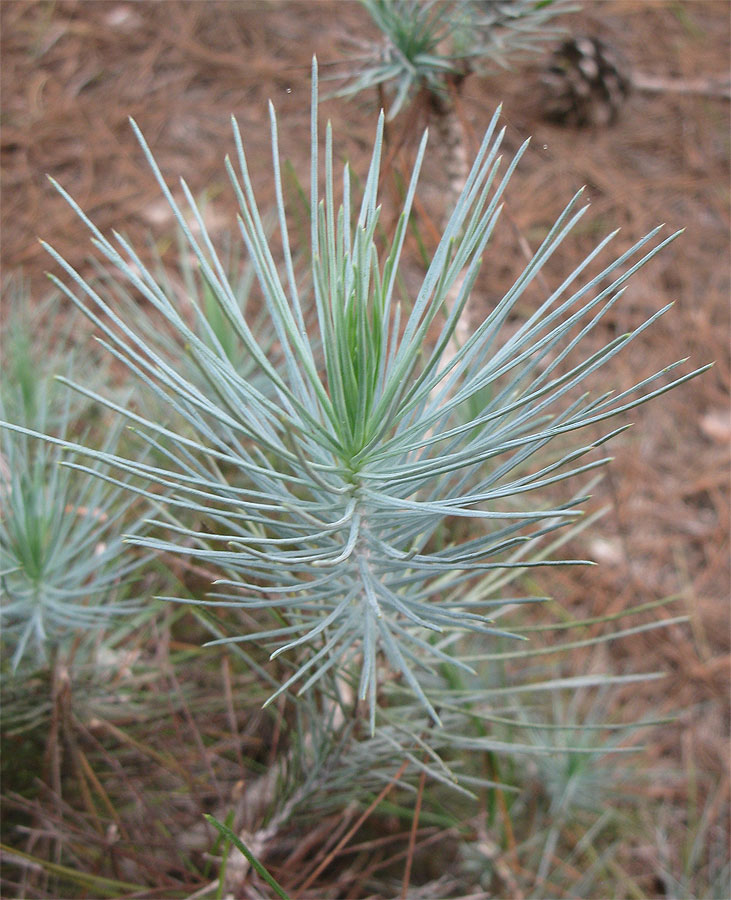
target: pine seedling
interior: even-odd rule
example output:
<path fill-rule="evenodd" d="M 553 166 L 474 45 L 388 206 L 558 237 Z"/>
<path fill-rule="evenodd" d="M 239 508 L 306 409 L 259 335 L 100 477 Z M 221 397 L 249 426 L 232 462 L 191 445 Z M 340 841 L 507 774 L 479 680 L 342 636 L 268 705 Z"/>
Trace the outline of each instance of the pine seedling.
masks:
<path fill-rule="evenodd" d="M 15 429 L 2 429 L 0 440 L 0 617 L 3 627 L 3 645 L 10 654 L 10 670 L 48 664 L 51 655 L 78 633 L 98 631 L 115 617 L 136 607 L 125 595 L 126 583 L 142 560 L 123 551 L 122 531 L 139 532 L 142 522 L 129 516 L 134 497 L 121 487 L 102 481 L 100 467 L 84 473 L 63 466 L 69 457 L 58 444 L 68 441 L 84 421 L 93 418 L 92 408 L 53 381 L 39 360 L 38 345 L 45 343 L 46 363 L 61 365 L 62 354 L 69 353 L 70 323 L 66 329 L 58 316 L 58 297 L 42 305 L 40 314 L 47 327 L 21 320 L 30 302 L 21 284 L 8 284 L 5 294 L 10 315 L 3 347 L 3 376 L 0 388 L 0 417 L 13 420 Z M 120 427 L 109 430 L 101 451 L 110 455 L 117 450 Z M 30 439 L 26 431 L 49 431 L 56 437 L 57 445 Z"/>
<path fill-rule="evenodd" d="M 151 524 L 168 531 L 168 537 L 134 536 L 131 541 L 156 552 L 179 554 L 222 573 L 209 597 L 186 602 L 247 613 L 247 632 L 220 638 L 225 643 L 255 641 L 292 666 L 271 699 L 296 687 L 302 693 L 333 672 L 351 678 L 375 731 L 380 688 L 395 681 L 413 695 L 434 723 L 442 721 L 422 682 L 440 665 L 475 671 L 450 648 L 458 635 L 472 631 L 488 642 L 510 633 L 490 619 L 491 601 L 480 587 L 482 577 L 516 568 L 580 562 L 542 558 L 546 537 L 578 517 L 583 494 L 555 503 L 533 499 L 570 477 L 590 472 L 608 460 L 592 453 L 626 426 L 603 427 L 600 437 L 580 440 L 581 429 L 594 428 L 698 374 L 672 375 L 682 360 L 614 394 L 605 383 L 597 396 L 578 390 L 671 307 L 664 307 L 632 331 L 587 349 L 585 339 L 620 299 L 631 276 L 677 236 L 661 239 L 657 228 L 590 277 L 586 273 L 615 235 L 608 235 L 518 327 L 505 328 L 517 302 L 583 215 L 580 192 L 570 201 L 521 275 L 445 367 L 439 364 L 475 283 L 483 255 L 500 214 L 501 197 L 522 151 L 501 173 L 499 115 L 495 114 L 419 289 L 409 301 L 399 299 L 399 265 L 426 144 L 422 139 L 394 236 L 384 247 L 379 246 L 377 193 L 385 117 L 379 117 L 372 158 L 359 207 L 352 203 L 350 169 L 342 170 L 342 202 L 337 206 L 332 129 L 327 125 L 323 155 L 317 113 L 317 69 L 313 65 L 310 264 L 315 313 L 306 317 L 294 268 L 280 173 L 277 122 L 271 106 L 271 130 L 280 250 L 267 238 L 253 189 L 241 135 L 234 120 L 235 157 L 225 163 L 240 209 L 239 229 L 255 270 L 282 361 L 275 366 L 246 321 L 190 190 L 180 183 L 199 234 L 197 238 L 135 125 L 137 135 L 211 292 L 269 389 L 240 374 L 223 348 L 207 343 L 193 330 L 125 239 L 107 239 L 63 190 L 63 194 L 92 232 L 94 245 L 179 336 L 212 386 L 206 391 L 179 372 L 51 247 L 47 248 L 71 282 L 53 281 L 102 331 L 105 346 L 139 378 L 143 388 L 187 422 L 185 435 L 76 383 L 77 392 L 125 414 L 161 463 L 94 449 L 61 437 L 56 444 L 121 472 L 120 486 L 154 498 L 164 490 L 163 514 Z M 485 387 L 491 390 L 478 415 L 465 423 L 463 409 Z M 439 328 L 441 308 L 456 282 L 460 285 L 455 304 Z M 206 526 L 194 529 L 180 519 L 193 511 Z M 473 532 L 463 537 L 452 525 L 471 521 Z M 324 199 L 317 190 L 322 155 L 325 173 Z M 93 467 L 74 463 L 76 469 L 95 475 Z M 270 625 L 260 623 L 260 610 L 271 615 Z"/>
<path fill-rule="evenodd" d="M 253 381 L 260 390 L 266 391 L 271 383 L 266 379 L 259 379 L 257 362 L 238 338 L 198 263 L 192 254 L 182 231 L 178 228 L 176 232 L 174 263 L 166 265 L 159 251 L 153 247 L 150 269 L 160 288 L 200 340 L 217 354 L 224 354 L 242 378 Z M 208 379 L 207 370 L 201 367 L 189 343 L 182 341 L 180 332 L 171 328 L 155 307 L 136 296 L 133 288 L 115 277 L 115 273 L 97 263 L 95 284 L 106 292 L 120 316 L 134 320 L 145 342 L 174 369 L 202 390 L 209 391 L 217 389 Z M 278 365 L 274 335 L 268 317 L 253 311 L 257 307 L 255 270 L 251 262 L 242 258 L 245 252 L 235 236 L 225 232 L 221 237 L 222 248 L 220 256 L 233 297 L 240 309 L 240 316 L 249 321 L 263 352 L 271 357 L 274 365 Z M 271 216 L 264 216 L 267 234 L 271 233 Z M 201 215 L 206 218 L 206 205 L 201 203 Z M 164 409 L 160 411 L 164 417 L 170 410 Z M 151 413 L 148 400 L 147 415 Z"/>
<path fill-rule="evenodd" d="M 350 54 L 344 77 L 348 82 L 334 96 L 351 96 L 366 90 L 378 89 L 390 96 L 388 118 L 393 118 L 420 93 L 439 103 L 449 103 L 449 87 L 458 84 L 470 73 L 505 68 L 522 56 L 534 56 L 545 42 L 560 33 L 551 23 L 557 16 L 577 8 L 561 0 L 425 0 L 360 0 L 381 33 L 379 42 L 354 41 L 360 53 Z"/>
<path fill-rule="evenodd" d="M 382 34 L 379 43 L 359 42 L 362 53 L 349 56 L 344 72 L 345 84 L 334 96 L 348 96 L 376 88 L 381 108 L 388 108 L 387 120 L 395 118 L 404 107 L 410 107 L 410 116 L 404 120 L 399 138 L 393 138 L 390 128 L 386 132 L 390 161 L 420 128 L 414 124 L 420 121 L 434 128 L 444 160 L 448 197 L 445 207 L 448 211 L 458 203 L 470 171 L 469 137 L 459 105 L 459 96 L 466 78 L 472 73 L 483 74 L 509 66 L 520 58 L 535 58 L 544 43 L 560 33 L 552 22 L 555 18 L 576 8 L 564 0 L 435 0 L 425 3 L 420 0 L 361 0 Z M 458 348 L 466 340 L 470 326 L 466 312 L 455 327 L 453 342 Z M 445 303 L 445 310 L 451 311 L 461 287 L 458 279 Z M 447 355 L 442 364 L 450 362 Z"/>

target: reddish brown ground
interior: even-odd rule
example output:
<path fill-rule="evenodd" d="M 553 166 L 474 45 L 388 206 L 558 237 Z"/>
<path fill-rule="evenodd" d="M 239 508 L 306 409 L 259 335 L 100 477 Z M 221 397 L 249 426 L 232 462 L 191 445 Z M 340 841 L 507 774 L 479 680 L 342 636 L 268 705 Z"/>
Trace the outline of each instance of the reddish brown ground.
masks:
<path fill-rule="evenodd" d="M 671 299 L 676 308 L 617 360 L 609 379 L 617 387 L 686 355 L 695 366 L 715 359 L 713 371 L 633 414 L 634 428 L 615 443 L 613 471 L 596 492 L 612 508 L 583 547 L 603 564 L 596 569 L 554 576 L 547 589 L 567 607 L 597 614 L 664 597 L 679 597 L 664 615 L 685 611 L 692 622 L 634 639 L 623 648 L 629 666 L 666 670 L 670 676 L 636 701 L 649 715 L 687 707 L 681 722 L 662 731 L 653 752 L 699 768 L 706 789 L 728 792 L 729 622 L 729 101 L 670 89 L 657 93 L 633 92 L 614 127 L 573 130 L 545 123 L 540 116 L 535 72 L 519 68 L 513 73 L 465 80 L 462 113 L 477 137 L 501 100 L 511 149 L 532 133 L 534 141 L 512 183 L 506 208 L 512 221 L 497 239 L 473 314 L 492 301 L 525 262 L 516 232 L 532 246 L 574 191 L 585 183 L 592 203 L 591 224 L 567 245 L 560 262 L 564 271 L 587 250 L 591 240 L 620 225 L 622 249 L 660 222 L 687 230 L 681 239 L 635 278 L 612 326 L 623 331 Z M 195 192 L 226 192 L 223 157 L 232 147 L 228 118 L 237 115 L 264 206 L 270 161 L 266 100 L 271 97 L 279 114 L 283 154 L 305 179 L 308 161 L 309 59 L 316 52 L 323 67 L 342 59 L 344 35 L 368 30 L 359 4 L 320 2 L 14 2 L 0 4 L 2 25 L 2 261 L 6 276 L 22 268 L 40 298 L 49 261 L 36 239 L 39 234 L 82 270 L 89 250 L 84 230 L 44 177 L 55 176 L 103 230 L 114 227 L 141 240 L 152 229 L 163 245 L 172 224 L 126 119 L 131 115 L 138 121 L 170 182 L 182 174 Z M 725 0 L 682 3 L 612 0 L 593 4 L 567 21 L 572 30 L 601 35 L 622 53 L 631 69 L 683 83 L 693 79 L 725 77 L 729 67 L 729 8 Z M 340 149 L 361 173 L 374 129 L 376 98 L 365 95 L 349 101 L 324 101 L 323 115 L 332 117 Z M 442 174 L 436 146 L 422 195 L 429 214 L 438 222 Z"/>

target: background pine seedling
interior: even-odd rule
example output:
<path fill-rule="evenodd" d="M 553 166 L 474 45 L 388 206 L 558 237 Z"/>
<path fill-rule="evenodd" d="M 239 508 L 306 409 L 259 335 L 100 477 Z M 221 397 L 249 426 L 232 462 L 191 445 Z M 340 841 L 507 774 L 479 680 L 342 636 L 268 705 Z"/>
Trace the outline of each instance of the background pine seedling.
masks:
<path fill-rule="evenodd" d="M 21 665 L 48 664 L 50 655 L 80 632 L 98 629 L 113 618 L 134 608 L 135 601 L 127 596 L 128 583 L 144 558 L 123 551 L 122 532 L 138 533 L 143 522 L 130 511 L 135 499 L 123 487 L 103 482 L 101 469 L 84 473 L 63 465 L 69 458 L 58 445 L 33 440 L 19 430 L 3 429 L 0 439 L 0 491 L 3 497 L 0 518 L 0 584 L 2 591 L 3 642 L 13 672 Z M 83 422 L 88 441 L 94 416 L 93 404 L 84 403 L 54 381 L 46 368 L 73 368 L 72 322 L 68 322 L 66 332 L 54 332 L 59 298 L 47 302 L 39 311 L 40 319 L 28 321 L 28 299 L 22 283 L 5 287 L 9 315 L 2 350 L 5 373 L 0 390 L 0 414 L 26 430 L 49 431 L 61 442 L 79 437 L 79 423 Z M 116 452 L 121 428 L 100 423 L 99 429 L 108 431 L 101 443 L 104 453 Z"/>
<path fill-rule="evenodd" d="M 413 136 L 428 125 L 434 128 L 447 175 L 448 193 L 445 210 L 450 211 L 461 195 L 470 170 L 469 148 L 471 133 L 461 112 L 460 96 L 466 78 L 473 73 L 481 74 L 510 66 L 522 57 L 535 59 L 542 46 L 562 32 L 552 23 L 555 18 L 577 8 L 561 0 L 465 0 L 461 2 L 421 2 L 417 0 L 363 0 L 363 5 L 382 34 L 381 40 L 374 44 L 360 42 L 362 55 L 349 56 L 343 77 L 348 81 L 334 96 L 350 96 L 376 88 L 381 108 L 388 109 L 388 120 L 393 119 L 406 107 L 400 130 L 395 135 L 390 127 L 386 132 L 388 168 L 395 164 L 398 173 L 395 177 L 397 192 L 408 180 L 407 171 L 414 166 L 413 157 L 400 165 L 396 162 L 413 141 Z M 468 337 L 470 326 L 468 313 L 463 313 L 454 331 L 453 344 L 460 348 Z M 459 278 L 445 302 L 449 311 L 454 306 L 461 284 Z M 445 355 L 443 366 L 452 357 Z"/>
<path fill-rule="evenodd" d="M 507 67 L 522 56 L 535 57 L 541 46 L 561 33 L 553 22 L 554 18 L 577 8 L 562 0 L 464 0 L 460 2 L 439 2 L 435 0 L 362 0 L 362 4 L 381 33 L 381 39 L 375 43 L 354 41 L 361 54 L 350 54 L 345 75 L 349 82 L 335 96 L 351 96 L 366 90 L 378 89 L 381 96 L 388 97 L 388 118 L 393 118 L 420 93 L 436 104 L 450 105 L 450 91 L 472 72 L 482 72 Z"/>
<path fill-rule="evenodd" d="M 17 430 L 3 429 L 0 435 L 0 606 L 2 671 L 0 675 L 3 783 L 31 798 L 45 789 L 53 795 L 56 812 L 70 794 L 89 799 L 98 786 L 79 739 L 80 725 L 123 708 L 126 715 L 141 713 L 146 677 L 134 664 L 138 655 L 128 644 L 129 637 L 156 616 L 157 604 L 138 596 L 150 586 L 149 557 L 123 546 L 123 535 L 139 533 L 144 526 L 139 502 L 123 485 L 104 481 L 104 468 L 94 463 L 86 473 L 69 467 L 70 457 L 59 445 L 35 440 L 19 429 L 45 430 L 57 440 L 82 439 L 110 454 L 119 450 L 122 427 L 101 408 L 56 383 L 52 374 L 72 369 L 90 385 L 109 384 L 108 372 L 90 346 L 78 352 L 88 334 L 83 318 L 64 312 L 57 294 L 33 309 L 26 284 L 19 280 L 3 285 L 4 325 L 1 352 L 4 373 L 0 386 L 0 414 L 12 422 Z M 5 832 L 30 823 L 45 833 L 30 843 L 37 852 L 52 842 L 53 827 L 33 816 L 17 796 L 3 801 Z M 72 771 L 75 789 L 68 792 L 64 776 Z M 120 683 L 120 671 L 130 672 Z"/>

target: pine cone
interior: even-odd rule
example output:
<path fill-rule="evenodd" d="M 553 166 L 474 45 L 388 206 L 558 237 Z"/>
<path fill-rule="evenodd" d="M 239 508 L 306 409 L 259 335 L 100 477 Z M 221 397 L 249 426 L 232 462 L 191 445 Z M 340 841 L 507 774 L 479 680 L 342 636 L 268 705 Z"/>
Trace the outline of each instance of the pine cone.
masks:
<path fill-rule="evenodd" d="M 621 105 L 629 94 L 630 80 L 626 66 L 615 52 L 598 38 L 580 36 L 564 42 L 553 54 L 549 67 L 542 77 L 544 114 L 550 120 L 564 124 L 579 126 L 607 125 L 616 121 Z"/>

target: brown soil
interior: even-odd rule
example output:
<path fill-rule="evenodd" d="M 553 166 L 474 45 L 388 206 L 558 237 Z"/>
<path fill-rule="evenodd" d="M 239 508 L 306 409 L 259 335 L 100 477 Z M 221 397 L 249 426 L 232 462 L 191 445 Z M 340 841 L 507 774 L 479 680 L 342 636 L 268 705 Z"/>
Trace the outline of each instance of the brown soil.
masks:
<path fill-rule="evenodd" d="M 532 247 L 578 186 L 588 185 L 591 225 L 567 244 L 560 261 L 565 272 L 585 254 L 591 242 L 619 225 L 623 250 L 661 221 L 686 233 L 634 279 L 613 325 L 624 331 L 672 299 L 676 307 L 616 360 L 610 382 L 620 388 L 678 358 L 691 356 L 689 366 L 716 360 L 712 371 L 634 413 L 635 428 L 614 442 L 611 474 L 597 490 L 596 507 L 607 502 L 611 510 L 583 545 L 601 564 L 597 569 L 554 576 L 547 589 L 566 606 L 599 614 L 661 597 L 678 597 L 671 610 L 689 614 L 690 624 L 638 637 L 624 648 L 627 666 L 669 672 L 653 695 L 635 698 L 649 715 L 685 708 L 681 722 L 662 731 L 652 752 L 698 768 L 705 790 L 728 791 L 729 727 L 729 448 L 731 440 L 729 401 L 729 100 L 682 90 L 692 80 L 724 78 L 730 65 L 728 3 L 612 0 L 592 4 L 566 21 L 572 31 L 602 36 L 622 54 L 630 70 L 666 79 L 669 86 L 658 92 L 633 91 L 614 126 L 576 130 L 543 121 L 533 69 L 467 79 L 462 87 L 462 116 L 477 139 L 501 100 L 511 149 L 532 134 L 532 145 L 513 179 L 508 199 L 509 228 L 503 225 L 471 314 L 476 318 L 525 263 L 519 235 Z M 102 230 L 118 229 L 142 245 L 152 231 L 164 249 L 173 223 L 126 119 L 137 120 L 170 184 L 183 175 L 195 195 L 221 196 L 221 228 L 234 229 L 222 157 L 233 148 L 228 116 L 237 115 L 263 207 L 270 162 L 267 98 L 271 98 L 278 112 L 282 153 L 307 180 L 310 57 L 316 52 L 323 70 L 342 59 L 346 35 L 371 33 L 359 4 L 339 2 L 101 2 L 4 0 L 0 5 L 2 32 L 2 263 L 6 275 L 22 270 L 39 298 L 46 290 L 43 271 L 54 266 L 36 239 L 40 235 L 83 272 L 90 249 L 82 225 L 44 176 L 56 177 Z M 376 97 L 364 95 L 350 101 L 324 100 L 322 114 L 332 118 L 340 152 L 362 173 L 375 126 Z M 443 177 L 435 144 L 422 195 L 428 214 L 439 222 Z"/>

